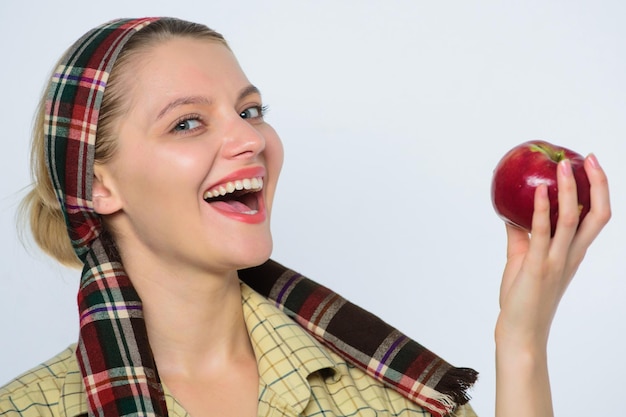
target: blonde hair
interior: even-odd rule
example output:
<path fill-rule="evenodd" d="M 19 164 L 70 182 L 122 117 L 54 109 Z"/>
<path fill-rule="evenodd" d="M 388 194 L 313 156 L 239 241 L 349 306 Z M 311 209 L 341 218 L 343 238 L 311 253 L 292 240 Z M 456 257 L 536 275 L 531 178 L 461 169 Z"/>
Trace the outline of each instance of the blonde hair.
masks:
<path fill-rule="evenodd" d="M 173 18 L 163 18 L 153 22 L 133 35 L 127 42 L 117 59 L 110 74 L 100 110 L 96 135 L 95 156 L 95 163 L 105 163 L 115 154 L 116 145 L 115 124 L 125 112 L 128 100 L 124 100 L 125 94 L 123 75 L 129 71 L 129 66 L 137 60 L 138 55 L 145 53 L 158 44 L 175 37 L 185 37 L 219 42 L 228 47 L 222 35 L 203 25 Z M 68 234 L 66 222 L 47 169 L 44 151 L 44 126 L 46 95 L 44 94 L 39 103 L 34 124 L 31 151 L 31 164 L 32 188 L 22 201 L 19 215 L 28 223 L 35 241 L 42 250 L 65 266 L 81 268 L 83 264 L 75 253 Z"/>

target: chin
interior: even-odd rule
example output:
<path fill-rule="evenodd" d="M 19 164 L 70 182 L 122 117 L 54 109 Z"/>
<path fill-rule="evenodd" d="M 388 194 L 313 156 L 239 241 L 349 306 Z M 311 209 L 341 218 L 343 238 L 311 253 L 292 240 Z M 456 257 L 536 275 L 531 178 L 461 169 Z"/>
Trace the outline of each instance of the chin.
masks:
<path fill-rule="evenodd" d="M 247 269 L 249 268 L 253 268 L 261 265 L 268 261 L 270 257 L 268 256 L 253 262 L 250 264 L 240 268 L 237 269 L 240 270 Z"/>
<path fill-rule="evenodd" d="M 244 248 L 239 254 L 240 255 L 239 259 L 241 260 L 240 265 L 237 269 L 244 269 L 253 267 L 261 265 L 269 259 L 272 253 L 273 245 L 272 239 L 270 237 L 268 240 L 259 244 L 253 246 L 255 247 L 248 247 Z"/>

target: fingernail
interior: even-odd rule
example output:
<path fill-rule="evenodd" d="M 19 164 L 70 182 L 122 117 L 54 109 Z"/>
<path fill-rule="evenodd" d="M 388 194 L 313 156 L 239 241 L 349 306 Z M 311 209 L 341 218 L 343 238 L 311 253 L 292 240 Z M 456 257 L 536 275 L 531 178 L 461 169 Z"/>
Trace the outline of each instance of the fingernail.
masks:
<path fill-rule="evenodd" d="M 570 176 L 572 175 L 571 164 L 569 160 L 568 159 L 564 159 L 559 163 L 562 174 L 566 176 Z"/>
<path fill-rule="evenodd" d="M 590 153 L 587 158 L 589 161 L 592 168 L 596 169 L 600 168 L 600 166 L 596 156 L 592 153 Z"/>

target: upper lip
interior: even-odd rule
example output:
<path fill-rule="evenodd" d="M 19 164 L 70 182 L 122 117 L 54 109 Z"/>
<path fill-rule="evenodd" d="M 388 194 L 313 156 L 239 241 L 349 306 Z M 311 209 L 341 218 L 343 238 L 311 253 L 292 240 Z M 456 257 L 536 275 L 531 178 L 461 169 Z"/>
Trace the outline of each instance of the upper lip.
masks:
<path fill-rule="evenodd" d="M 235 184 L 238 181 L 242 182 L 247 179 L 261 179 L 261 187 L 266 172 L 264 167 L 259 166 L 255 167 L 249 167 L 238 170 L 231 173 L 212 184 L 211 186 L 207 187 L 203 193 L 203 199 L 212 197 L 207 195 L 208 192 L 212 190 L 219 189 L 221 186 L 228 190 L 228 184 L 231 183 Z"/>

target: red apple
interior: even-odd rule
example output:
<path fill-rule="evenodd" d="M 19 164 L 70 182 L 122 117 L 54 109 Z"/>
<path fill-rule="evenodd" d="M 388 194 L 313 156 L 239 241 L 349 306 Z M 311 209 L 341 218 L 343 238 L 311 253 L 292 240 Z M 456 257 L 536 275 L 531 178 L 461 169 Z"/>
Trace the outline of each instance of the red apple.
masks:
<path fill-rule="evenodd" d="M 545 141 L 535 140 L 526 142 L 515 147 L 505 154 L 496 167 L 493 174 L 491 193 L 492 202 L 496 212 L 504 221 L 530 231 L 534 206 L 534 195 L 536 187 L 540 184 L 547 184 L 550 203 L 550 211 L 551 231 L 554 236 L 558 215 L 557 182 L 557 163 L 565 158 L 570 160 L 577 186 L 580 219 L 579 224 L 590 210 L 590 184 L 584 168 L 584 158 L 579 154 L 563 147 L 553 145 Z"/>

